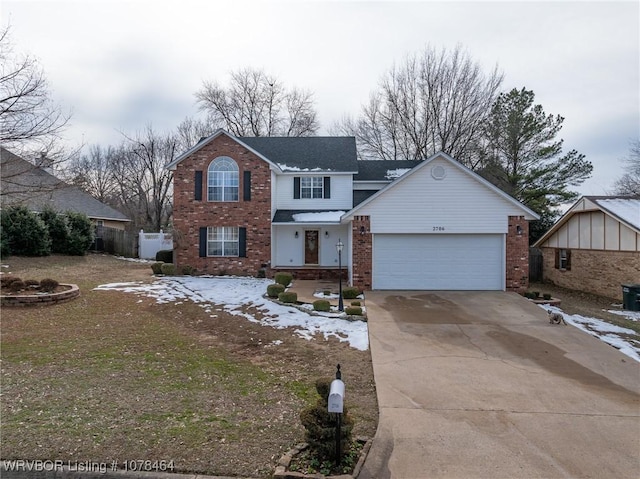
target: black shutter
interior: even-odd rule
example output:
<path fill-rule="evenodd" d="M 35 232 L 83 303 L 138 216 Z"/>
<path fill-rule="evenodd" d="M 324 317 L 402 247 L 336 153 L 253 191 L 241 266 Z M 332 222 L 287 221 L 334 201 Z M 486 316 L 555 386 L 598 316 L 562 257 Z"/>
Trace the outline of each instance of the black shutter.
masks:
<path fill-rule="evenodd" d="M 300 177 L 294 177 L 294 185 L 293 198 L 296 199 L 300 199 Z"/>
<path fill-rule="evenodd" d="M 566 250 L 566 264 L 565 269 L 567 270 L 571 270 L 571 250 Z"/>
<path fill-rule="evenodd" d="M 324 191 L 324 198 L 326 199 L 330 198 L 330 192 L 331 188 L 330 187 L 330 182 L 331 178 L 329 177 L 324 177 L 324 183 L 323 181 Z"/>
<path fill-rule="evenodd" d="M 243 174 L 243 200 L 246 201 L 250 201 L 251 199 L 251 171 L 244 171 Z"/>
<path fill-rule="evenodd" d="M 559 269 L 560 267 L 560 251 L 559 249 L 555 249 L 554 267 L 555 269 Z"/>
<path fill-rule="evenodd" d="M 239 230 L 239 257 L 246 257 L 246 227 L 240 227 Z"/>
<path fill-rule="evenodd" d="M 207 255 L 207 227 L 200 227 L 199 230 L 199 256 L 202 257 L 206 257 Z"/>
<path fill-rule="evenodd" d="M 194 198 L 197 202 L 202 200 L 202 188 L 203 172 L 201 171 L 195 171 L 194 186 Z"/>

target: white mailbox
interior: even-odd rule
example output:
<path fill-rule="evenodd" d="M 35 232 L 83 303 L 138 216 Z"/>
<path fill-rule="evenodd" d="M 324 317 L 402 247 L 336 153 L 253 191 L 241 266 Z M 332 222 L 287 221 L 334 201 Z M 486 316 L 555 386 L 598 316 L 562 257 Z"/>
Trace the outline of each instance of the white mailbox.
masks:
<path fill-rule="evenodd" d="M 343 413 L 344 405 L 344 400 L 345 386 L 342 380 L 338 379 L 332 381 L 328 400 L 328 413 Z"/>

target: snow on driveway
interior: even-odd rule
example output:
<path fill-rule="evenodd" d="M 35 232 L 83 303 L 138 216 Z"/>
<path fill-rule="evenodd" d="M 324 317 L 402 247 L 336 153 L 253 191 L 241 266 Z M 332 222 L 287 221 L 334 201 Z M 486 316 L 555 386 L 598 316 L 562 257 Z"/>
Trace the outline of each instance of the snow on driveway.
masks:
<path fill-rule="evenodd" d="M 98 286 L 95 290 L 116 290 L 155 298 L 158 303 L 178 303 L 187 300 L 200 304 L 209 314 L 216 306 L 233 315 L 241 316 L 250 321 L 280 329 L 291 327 L 297 335 L 311 341 L 316 334 L 322 334 L 324 338 L 335 337 L 344 342 L 348 342 L 351 347 L 361 350 L 368 350 L 368 333 L 367 324 L 362 321 L 349 321 L 345 319 L 321 317 L 308 314 L 296 308 L 274 303 L 263 296 L 273 280 L 243 277 L 185 277 L 162 277 L 149 284 L 140 282 L 124 283 L 111 283 Z M 252 307 L 260 312 L 260 319 L 242 309 Z M 215 313 L 210 316 L 215 319 Z"/>
<path fill-rule="evenodd" d="M 596 318 L 586 317 L 579 315 L 569 315 L 557 307 L 543 304 L 541 307 L 546 310 L 562 314 L 567 323 L 572 325 L 605 342 L 618 349 L 623 353 L 640 363 L 640 338 L 634 330 L 617 326 L 602 320 Z M 635 320 L 637 313 L 629 311 L 617 311 L 616 314 Z"/>

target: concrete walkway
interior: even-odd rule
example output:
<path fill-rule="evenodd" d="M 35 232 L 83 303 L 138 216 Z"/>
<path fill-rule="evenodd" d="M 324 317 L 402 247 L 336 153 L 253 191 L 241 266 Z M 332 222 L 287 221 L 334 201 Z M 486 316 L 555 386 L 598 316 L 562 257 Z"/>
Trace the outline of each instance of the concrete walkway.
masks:
<path fill-rule="evenodd" d="M 380 411 L 379 427 L 360 479 L 408 478 L 638 478 L 640 473 L 640 364 L 597 339 L 570 326 L 551 326 L 544 311 L 516 294 L 497 292 L 369 292 L 367 296 L 371 350 Z"/>

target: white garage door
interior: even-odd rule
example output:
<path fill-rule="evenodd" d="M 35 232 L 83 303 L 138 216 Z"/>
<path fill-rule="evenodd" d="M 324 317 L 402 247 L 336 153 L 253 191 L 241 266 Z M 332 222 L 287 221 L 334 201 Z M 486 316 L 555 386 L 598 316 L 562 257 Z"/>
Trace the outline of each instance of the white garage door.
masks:
<path fill-rule="evenodd" d="M 375 234 L 373 244 L 373 289 L 443 290 L 504 290 L 504 268 L 503 235 L 449 235 L 443 234 L 431 235 L 409 234 Z"/>

